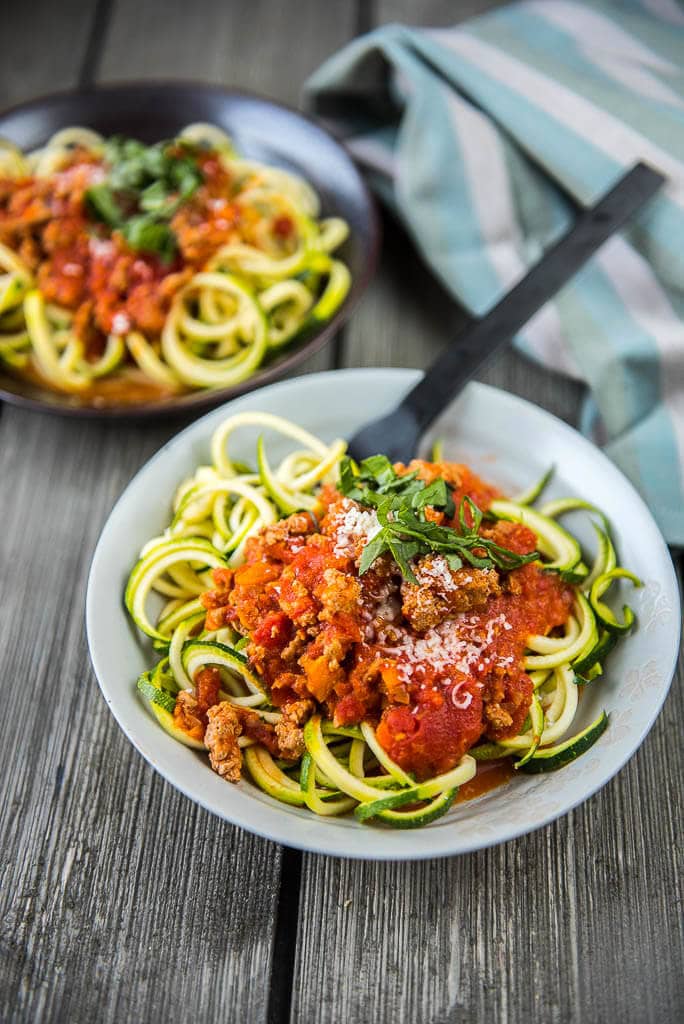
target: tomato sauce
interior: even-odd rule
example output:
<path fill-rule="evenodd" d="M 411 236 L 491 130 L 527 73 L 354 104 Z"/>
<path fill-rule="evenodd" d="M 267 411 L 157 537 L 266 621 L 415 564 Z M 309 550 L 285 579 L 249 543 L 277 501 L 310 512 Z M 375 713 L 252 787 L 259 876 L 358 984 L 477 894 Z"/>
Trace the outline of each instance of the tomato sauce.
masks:
<path fill-rule="evenodd" d="M 110 377 L 103 377 L 95 380 L 87 388 L 76 391 L 79 406 L 88 405 L 99 408 L 117 405 L 138 405 L 170 398 L 179 392 L 154 381 L 137 368 L 132 366 L 126 366 L 122 372 Z M 46 390 L 52 389 L 52 384 L 40 371 L 36 365 L 30 362 L 21 370 L 22 377 L 37 387 Z"/>
<path fill-rule="evenodd" d="M 514 763 L 509 759 L 499 761 L 479 762 L 477 769 L 477 773 L 471 780 L 460 787 L 456 800 L 457 803 L 464 802 L 478 797 L 508 782 L 515 773 Z"/>
<path fill-rule="evenodd" d="M 482 737 L 495 742 L 518 734 L 528 713 L 534 688 L 523 667 L 527 640 L 531 634 L 547 634 L 568 621 L 574 590 L 534 561 L 507 572 L 493 568 L 452 570 L 433 555 L 415 561 L 416 584 L 407 582 L 389 556 L 382 556 L 360 577 L 357 560 L 368 538 L 362 533 L 370 521 L 368 512 L 328 487 L 323 495 L 324 513 L 319 530 L 308 516 L 299 514 L 267 528 L 246 544 L 246 564 L 232 572 L 216 572 L 217 589 L 203 596 L 209 629 L 229 624 L 251 639 L 247 651 L 253 666 L 270 688 L 274 704 L 284 707 L 305 697 L 341 726 L 368 720 L 376 727 L 378 740 L 393 760 L 420 780 L 450 770 Z M 486 508 L 497 492 L 464 466 L 423 463 L 418 468 L 427 481 L 439 475 L 448 480 L 456 497 L 467 494 Z M 484 521 L 479 532 L 520 555 L 535 551 L 535 534 L 520 524 Z M 473 789 L 490 783 L 474 782 Z"/>
<path fill-rule="evenodd" d="M 88 189 L 106 180 L 107 168 L 98 155 L 76 148 L 66 163 L 46 177 L 27 177 L 21 180 L 0 178 L 0 241 L 13 250 L 32 273 L 45 300 L 73 313 L 71 328 L 83 343 L 85 360 L 94 362 L 101 356 L 108 336 L 138 331 L 156 345 L 175 296 L 224 244 L 237 240 L 263 248 L 263 215 L 232 195 L 231 175 L 214 151 L 198 153 L 196 159 L 203 181 L 191 196 L 181 204 L 169 223 L 177 246 L 174 257 L 166 261 L 156 253 L 131 249 L 120 230 L 113 230 L 93 216 L 87 198 Z M 106 405 L 160 400 L 178 392 L 149 380 L 140 381 L 132 358 L 126 355 L 126 364 L 114 378 L 97 378 L 87 389 L 78 391 L 80 404 Z M 296 227 L 288 216 L 276 216 L 271 226 L 275 243 L 287 247 Z M 51 388 L 32 363 L 20 372 L 39 387 Z"/>

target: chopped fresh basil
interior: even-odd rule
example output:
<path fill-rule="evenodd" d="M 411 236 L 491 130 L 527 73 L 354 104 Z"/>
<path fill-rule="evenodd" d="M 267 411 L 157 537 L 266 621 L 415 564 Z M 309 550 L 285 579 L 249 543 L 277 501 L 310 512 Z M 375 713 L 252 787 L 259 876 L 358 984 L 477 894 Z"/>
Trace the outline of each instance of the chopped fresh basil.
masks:
<path fill-rule="evenodd" d="M 387 550 L 387 539 L 383 529 L 379 533 L 366 544 L 362 552 L 359 567 L 360 574 L 364 574 L 378 557 Z"/>
<path fill-rule="evenodd" d="M 443 510 L 448 517 L 454 516 L 455 508 L 450 488 L 447 485 L 445 480 L 440 478 L 425 486 L 422 491 L 417 491 L 412 498 L 412 507 L 416 509 L 421 509 L 430 506 Z"/>
<path fill-rule="evenodd" d="M 109 184 L 103 182 L 88 189 L 86 195 L 91 211 L 97 219 L 103 221 L 111 227 L 119 227 L 124 221 L 123 213 Z"/>
<path fill-rule="evenodd" d="M 168 223 L 181 205 L 196 191 L 203 179 L 191 146 L 166 142 L 148 146 L 134 139 L 114 137 L 106 143 L 104 157 L 108 172 L 107 180 L 86 191 L 86 199 L 92 215 L 114 229 L 120 229 L 129 246 L 136 250 L 155 252 L 165 261 L 172 260 L 176 250 L 176 238 Z"/>
<path fill-rule="evenodd" d="M 399 475 L 385 456 L 379 455 L 363 460 L 358 466 L 349 458 L 343 459 L 340 468 L 339 490 L 346 496 L 364 506 L 375 509 L 381 529 L 364 547 L 359 564 L 359 574 L 364 574 L 381 554 L 390 554 L 407 580 L 417 582 L 410 563 L 414 558 L 430 553 L 443 553 L 451 569 L 456 570 L 466 564 L 478 568 L 498 567 L 506 572 L 539 558 L 538 552 L 522 555 L 504 548 L 479 533 L 484 514 L 467 495 L 461 500 L 457 513 L 458 530 L 426 519 L 425 510 L 429 507 L 443 512 L 449 518 L 453 518 L 456 511 L 450 487 L 444 479 L 439 478 L 427 484 L 414 473 Z"/>
<path fill-rule="evenodd" d="M 147 212 L 163 214 L 169 204 L 169 195 L 166 186 L 160 179 L 143 189 L 139 196 L 139 208 Z"/>
<path fill-rule="evenodd" d="M 157 253 L 164 262 L 170 261 L 175 254 L 176 242 L 173 232 L 167 224 L 144 215 L 131 217 L 123 227 L 122 232 L 129 246 L 136 250 Z"/>

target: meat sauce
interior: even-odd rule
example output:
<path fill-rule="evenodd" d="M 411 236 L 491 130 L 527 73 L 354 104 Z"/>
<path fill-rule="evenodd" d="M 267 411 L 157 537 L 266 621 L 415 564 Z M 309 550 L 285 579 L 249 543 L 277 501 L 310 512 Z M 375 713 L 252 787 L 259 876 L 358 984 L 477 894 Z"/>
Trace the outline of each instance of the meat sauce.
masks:
<path fill-rule="evenodd" d="M 0 242 L 12 248 L 33 274 L 45 300 L 73 313 L 73 330 L 83 340 L 86 360 L 95 361 L 102 355 L 108 335 L 138 330 L 151 340 L 160 336 L 174 296 L 222 246 L 237 239 L 261 247 L 257 212 L 232 198 L 230 174 L 211 150 L 196 157 L 204 182 L 173 216 L 170 224 L 178 246 L 174 260 L 165 263 L 157 254 L 130 249 L 121 233 L 91 218 L 86 197 L 87 189 L 105 180 L 106 170 L 101 160 L 85 150 L 76 149 L 67 164 L 49 176 L 0 180 Z M 141 377 L 132 365 L 124 377 L 94 380 L 91 386 L 79 394 L 79 402 L 101 405 L 159 400 L 176 392 Z M 280 215 L 272 225 L 275 237 L 286 242 L 295 228 L 289 217 Z M 40 387 L 51 386 L 31 365 L 21 372 Z"/>
<path fill-rule="evenodd" d="M 137 329 L 147 334 L 160 334 L 173 295 L 189 276 L 185 271 L 188 263 L 181 253 L 174 262 L 165 265 L 155 254 L 133 251 L 119 233 L 90 218 L 86 197 L 87 189 L 105 179 L 106 171 L 101 161 L 84 150 L 76 150 L 66 166 L 46 177 L 28 177 L 22 180 L 0 180 L 0 240 L 12 248 L 36 276 L 37 284 L 46 300 L 74 312 L 74 328 L 86 344 L 86 354 L 94 359 L 100 355 L 107 335 Z"/>
<path fill-rule="evenodd" d="M 245 564 L 236 570 L 214 570 L 215 589 L 202 597 L 207 611 L 206 629 L 215 629 L 228 624 L 251 639 L 247 650 L 251 663 L 269 685 L 274 705 L 286 707 L 292 702 L 308 698 L 340 726 L 372 721 L 380 744 L 401 767 L 422 779 L 448 771 L 480 738 L 496 741 L 518 734 L 528 713 L 534 687 L 523 669 L 526 640 L 532 634 L 547 634 L 566 623 L 573 600 L 573 589 L 532 562 L 508 572 L 467 568 L 453 571 L 439 557 L 427 556 L 415 562 L 416 584 L 406 583 L 394 562 L 384 555 L 361 577 L 357 562 L 368 538 L 373 515 L 329 487 L 322 496 L 324 513 L 319 530 L 308 515 L 296 514 L 266 529 L 247 543 Z M 449 482 L 457 502 L 466 493 L 484 509 L 498 493 L 461 465 L 416 463 L 424 480 L 438 474 Z M 535 550 L 536 536 L 520 523 L 484 523 L 481 532 L 521 555 Z"/>

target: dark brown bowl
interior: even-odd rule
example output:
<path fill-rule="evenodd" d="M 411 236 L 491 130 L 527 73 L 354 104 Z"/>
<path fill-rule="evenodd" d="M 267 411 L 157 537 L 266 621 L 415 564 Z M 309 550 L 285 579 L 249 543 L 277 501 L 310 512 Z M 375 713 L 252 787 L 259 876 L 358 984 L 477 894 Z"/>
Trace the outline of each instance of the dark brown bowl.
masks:
<path fill-rule="evenodd" d="M 313 120 L 295 110 L 256 95 L 206 84 L 177 82 L 144 82 L 106 86 L 86 91 L 56 93 L 21 104 L 0 115 L 0 134 L 26 150 L 40 146 L 56 131 L 68 125 L 88 126 L 106 135 L 124 133 L 150 143 L 173 136 L 187 123 L 199 121 L 215 123 L 231 135 L 239 152 L 248 157 L 293 170 L 312 184 L 321 198 L 323 214 L 343 217 L 350 225 L 350 236 L 338 252 L 351 271 L 352 283 L 348 297 L 330 321 L 300 338 L 237 387 L 212 390 L 200 390 L 159 401 L 98 407 L 79 403 L 78 397 L 46 390 L 0 371 L 0 399 L 38 410 L 68 415 L 105 418 L 164 416 L 203 410 L 275 380 L 328 343 L 351 314 L 372 277 L 380 244 L 376 206 L 361 176 L 345 149 Z"/>

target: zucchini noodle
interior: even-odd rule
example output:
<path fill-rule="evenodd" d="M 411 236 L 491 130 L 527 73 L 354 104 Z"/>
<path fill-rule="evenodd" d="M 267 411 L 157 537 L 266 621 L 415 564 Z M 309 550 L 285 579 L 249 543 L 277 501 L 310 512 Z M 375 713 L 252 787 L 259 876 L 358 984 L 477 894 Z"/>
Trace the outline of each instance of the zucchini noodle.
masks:
<path fill-rule="evenodd" d="M 304 753 L 294 762 L 277 758 L 258 740 L 240 735 L 238 742 L 250 781 L 278 801 L 326 817 L 353 813 L 359 822 L 380 823 L 392 828 L 416 828 L 431 823 L 449 811 L 461 787 L 474 778 L 480 762 L 510 758 L 515 769 L 532 773 L 555 770 L 575 759 L 596 741 L 608 724 L 605 711 L 586 728 L 572 735 L 583 688 L 602 674 L 604 659 L 619 638 L 635 621 L 627 606 L 620 621 L 605 601 L 606 592 L 618 578 L 639 587 L 640 580 L 618 566 L 607 520 L 595 507 L 571 498 L 532 508 L 543 488 L 531 488 L 522 503 L 496 498 L 489 507 L 489 517 L 530 525 L 537 538 L 541 570 L 572 581 L 574 603 L 566 624 L 551 635 L 529 635 L 523 664 L 533 688 L 526 719 L 517 735 L 495 742 L 477 742 L 452 769 L 419 782 L 392 759 L 382 745 L 371 721 L 341 727 L 315 710 L 303 726 Z M 317 495 L 322 484 L 337 484 L 338 468 L 346 447 L 342 440 L 325 443 L 290 421 L 266 413 L 246 412 L 229 417 L 216 429 L 210 444 L 211 461 L 179 484 L 172 502 L 172 517 L 164 533 L 147 542 L 129 579 L 124 602 L 137 627 L 149 638 L 161 659 L 137 681 L 140 695 L 161 726 L 180 743 L 204 751 L 201 739 L 184 728 L 173 713 L 181 694 L 197 695 L 199 673 L 210 667 L 220 672 L 220 699 L 237 709 L 247 709 L 276 730 L 284 713 L 271 703 L 270 692 L 242 650 L 246 640 L 230 628 L 206 629 L 206 609 L 198 596 L 211 588 L 211 570 L 242 565 L 247 540 L 296 510 L 321 511 Z M 561 515 L 579 511 L 597 516 L 598 547 L 590 568 L 578 541 L 556 521 Z M 230 451 L 236 431 L 259 432 L 255 466 L 244 465 Z"/>
<path fill-rule="evenodd" d="M 227 135 L 213 124 L 187 125 L 169 145 L 198 161 L 212 157 L 218 163 L 227 183 L 221 197 L 203 197 L 201 210 L 194 194 L 164 197 L 177 211 L 168 223 L 154 222 L 151 229 L 176 239 L 181 255 L 154 279 L 155 292 L 143 300 L 163 312 L 163 325 L 156 331 L 144 326 L 150 318 L 133 303 L 137 278 L 119 282 L 113 263 L 97 288 L 111 288 L 119 313 L 101 313 L 102 293 L 93 291 L 93 268 L 108 250 L 130 253 L 125 227 L 105 226 L 89 206 L 93 182 L 101 189 L 108 171 L 109 140 L 86 128 L 70 127 L 58 132 L 41 149 L 25 154 L 7 140 L 0 140 L 0 177 L 16 182 L 18 192 L 30 182 L 41 197 L 41 183 L 73 171 L 87 173 L 92 187 L 74 193 L 73 212 L 81 221 L 80 251 L 64 246 L 65 257 L 57 268 L 52 241 L 37 255 L 28 211 L 22 226 L 10 207 L 5 215 L 0 209 L 0 303 L 0 365 L 50 389 L 102 403 L 171 395 L 193 389 L 229 388 L 244 382 L 285 348 L 331 319 L 344 301 L 352 283 L 347 265 L 332 255 L 350 234 L 347 223 L 339 217 L 321 217 L 319 197 L 308 183 L 294 173 L 239 157 Z M 68 278 L 82 274 L 88 283 L 77 299 L 57 302 L 51 292 L 71 295 Z M 37 223 L 47 233 L 63 214 L 47 214 Z M 100 317 L 84 329 L 83 316 Z M 53 275 L 47 293 L 44 288 L 45 276 Z M 149 250 L 137 245 L 149 263 Z M 207 244 L 203 231 L 217 241 Z M 94 308 L 81 315 L 87 303 Z"/>

